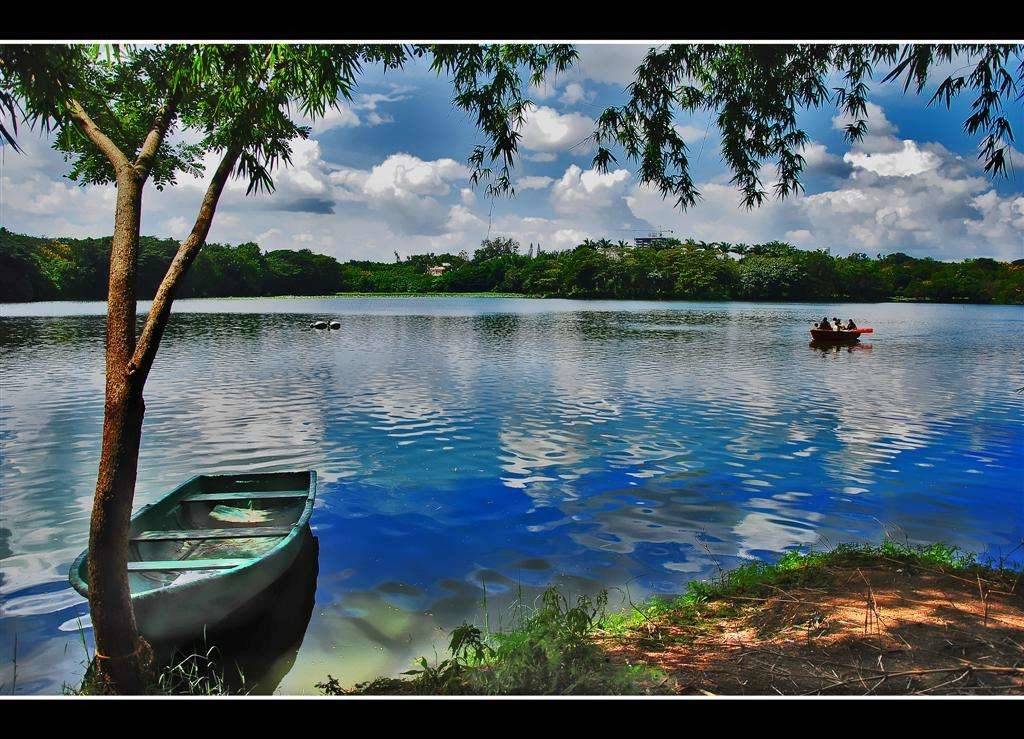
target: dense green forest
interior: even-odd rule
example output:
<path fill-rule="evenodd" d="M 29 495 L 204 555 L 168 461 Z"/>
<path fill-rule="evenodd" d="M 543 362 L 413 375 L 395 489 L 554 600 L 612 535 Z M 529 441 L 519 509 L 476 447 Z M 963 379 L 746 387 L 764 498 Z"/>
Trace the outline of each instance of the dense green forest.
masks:
<path fill-rule="evenodd" d="M 254 242 L 233 246 L 209 243 L 200 254 L 178 297 L 316 295 L 340 292 L 406 292 L 419 293 L 500 292 L 578 298 L 802 300 L 875 301 L 893 299 L 1023 304 L 1024 300 L 1024 259 L 1009 263 L 983 258 L 946 262 L 896 253 L 872 258 L 860 253 L 839 258 L 824 250 L 806 251 L 778 241 L 752 245 L 667 239 L 645 246 L 588 240 L 573 249 L 552 253 L 530 245 L 525 252 L 514 239 L 486 239 L 473 253 L 416 255 L 402 259 L 396 251 L 394 262 L 350 261 L 346 263 L 308 250 L 263 250 Z M 0 302 L 43 300 L 104 300 L 106 293 L 110 238 L 56 239 L 19 235 L 0 228 Z M 141 238 L 137 283 L 140 297 L 151 297 L 178 245 L 173 239 Z M 440 276 L 427 271 L 447 264 Z"/>

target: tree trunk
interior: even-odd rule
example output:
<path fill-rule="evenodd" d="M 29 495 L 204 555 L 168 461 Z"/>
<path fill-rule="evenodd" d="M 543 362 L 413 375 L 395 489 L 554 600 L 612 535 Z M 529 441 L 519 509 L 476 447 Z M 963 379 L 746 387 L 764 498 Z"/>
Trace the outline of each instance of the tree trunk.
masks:
<path fill-rule="evenodd" d="M 145 673 L 150 661 L 149 649 L 138 634 L 131 602 L 127 568 L 129 525 L 133 500 L 144 410 L 141 388 L 133 387 L 134 383 L 122 381 L 115 389 L 108 380 L 100 464 L 91 521 L 89 545 L 89 603 L 94 630 L 97 674 L 105 690 L 119 694 L 137 694 L 145 691 Z"/>
<path fill-rule="evenodd" d="M 132 369 L 131 360 L 135 348 L 136 304 L 136 271 L 143 183 L 133 169 L 119 174 L 117 184 L 117 201 L 111 253 L 108 292 L 105 399 L 101 455 L 90 525 L 89 548 L 89 600 L 95 639 L 97 676 L 108 691 L 123 694 L 141 693 L 145 687 L 144 669 L 148 661 L 148 646 L 139 638 L 131 605 L 127 570 L 129 525 L 133 500 L 144 408 L 141 380 Z"/>
<path fill-rule="evenodd" d="M 135 170 L 118 178 L 118 195 L 108 294 L 105 404 L 102 448 L 90 528 L 89 557 L 89 596 L 96 646 L 96 672 L 105 690 L 120 694 L 137 694 L 145 690 L 152 658 L 148 643 L 139 636 L 132 607 L 127 570 L 130 522 L 145 407 L 143 389 L 169 317 L 174 296 L 208 234 L 219 199 L 241 151 L 236 147 L 229 147 L 209 184 L 190 235 L 183 241 L 155 295 L 140 340 L 136 346 L 135 283 L 143 181 Z"/>

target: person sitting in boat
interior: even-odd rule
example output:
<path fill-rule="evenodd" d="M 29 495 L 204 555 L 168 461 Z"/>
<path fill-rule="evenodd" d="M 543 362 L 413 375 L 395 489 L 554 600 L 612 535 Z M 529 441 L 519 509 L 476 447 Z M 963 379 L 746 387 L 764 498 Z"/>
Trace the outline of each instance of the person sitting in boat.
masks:
<path fill-rule="evenodd" d="M 842 322 L 838 317 L 834 317 L 833 320 L 834 326 L 834 330 L 839 331 L 843 330 Z"/>
<path fill-rule="evenodd" d="M 846 326 L 845 325 L 845 330 L 849 331 L 856 330 L 857 328 L 856 324 L 854 322 L 851 317 L 851 319 L 848 319 L 848 322 Z"/>
<path fill-rule="evenodd" d="M 833 330 L 832 326 L 827 316 L 822 319 L 820 323 L 814 325 L 819 330 L 829 331 Z"/>

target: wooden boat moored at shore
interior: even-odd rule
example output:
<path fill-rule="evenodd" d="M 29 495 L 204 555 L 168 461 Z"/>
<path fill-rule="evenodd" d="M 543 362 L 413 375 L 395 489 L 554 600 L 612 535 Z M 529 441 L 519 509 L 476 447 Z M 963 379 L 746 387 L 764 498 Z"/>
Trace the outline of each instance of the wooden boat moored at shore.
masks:
<path fill-rule="evenodd" d="M 191 638 L 241 609 L 282 576 L 296 560 L 312 511 L 316 490 L 316 472 L 312 471 L 194 476 L 157 502 L 143 507 L 131 517 L 128 570 L 133 608 L 139 630 L 147 639 L 157 642 Z M 87 549 L 73 563 L 68 576 L 74 588 L 84 596 L 88 595 Z"/>

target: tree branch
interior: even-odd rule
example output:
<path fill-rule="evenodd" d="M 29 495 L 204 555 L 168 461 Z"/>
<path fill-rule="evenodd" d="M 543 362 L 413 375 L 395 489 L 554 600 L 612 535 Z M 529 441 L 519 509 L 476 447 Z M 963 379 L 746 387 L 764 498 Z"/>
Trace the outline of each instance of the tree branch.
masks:
<path fill-rule="evenodd" d="M 95 123 L 82 106 L 77 99 L 72 98 L 67 104 L 72 118 L 78 128 L 107 158 L 118 175 L 131 165 L 124 153 L 118 147 Z"/>
<path fill-rule="evenodd" d="M 195 258 L 205 243 L 220 196 L 241 152 L 240 147 L 232 147 L 226 151 L 206 191 L 191 233 L 181 244 L 156 292 L 143 329 L 128 368 L 129 375 L 134 376 L 137 382 L 144 382 L 153 363 L 165 328 L 176 293 Z"/>
<path fill-rule="evenodd" d="M 159 148 L 176 113 L 177 95 L 173 95 L 158 111 L 152 127 L 146 137 L 134 165 L 142 178 L 147 178 L 153 166 L 153 161 Z"/>

